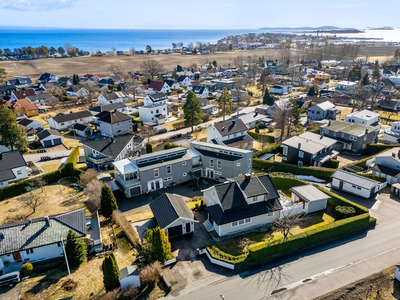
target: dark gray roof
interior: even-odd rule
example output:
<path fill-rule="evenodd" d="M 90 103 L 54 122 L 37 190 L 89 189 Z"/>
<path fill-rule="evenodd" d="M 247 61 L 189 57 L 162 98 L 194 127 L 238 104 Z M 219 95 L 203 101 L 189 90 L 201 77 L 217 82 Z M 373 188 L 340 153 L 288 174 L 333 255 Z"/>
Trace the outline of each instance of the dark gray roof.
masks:
<path fill-rule="evenodd" d="M 58 123 L 74 120 L 75 120 L 92 116 L 92 114 L 88 111 L 83 111 L 79 112 L 60 115 L 53 117 L 53 120 Z"/>
<path fill-rule="evenodd" d="M 112 111 L 114 112 L 107 111 L 103 111 L 103 112 L 96 116 L 100 122 L 101 121 L 107 123 L 112 124 L 125 121 L 132 120 L 132 118 L 127 115 L 122 113 L 118 111 Z"/>
<path fill-rule="evenodd" d="M 49 94 L 45 93 L 41 93 L 39 94 L 38 94 L 26 97 L 31 101 L 44 100 L 45 100 L 51 97 Z"/>
<path fill-rule="evenodd" d="M 90 127 L 86 125 L 78 123 L 76 123 L 73 125 L 73 129 L 74 129 L 81 131 L 85 131 L 88 127 L 90 130 Z"/>
<path fill-rule="evenodd" d="M 11 91 L 15 91 L 17 88 L 13 85 L 7 85 L 5 86 L 0 86 L 0 92 Z"/>
<path fill-rule="evenodd" d="M 259 177 L 255 177 L 251 176 L 250 180 L 246 180 L 244 176 L 240 176 L 240 177 L 235 178 L 240 188 L 245 194 L 248 197 L 252 197 L 260 195 L 267 194 L 268 192 L 258 178 Z"/>
<path fill-rule="evenodd" d="M 24 166 L 26 166 L 26 163 L 23 156 L 22 156 L 21 152 L 17 151 L 10 151 L 12 152 L 7 152 L 2 154 L 2 158 L 0 161 L 0 182 L 7 181 L 15 178 L 15 176 L 13 172 L 12 173 L 12 169 Z"/>
<path fill-rule="evenodd" d="M 175 82 L 172 80 L 164 80 L 164 82 L 168 84 L 169 87 L 171 87 Z"/>
<path fill-rule="evenodd" d="M 78 235 L 82 237 L 86 235 L 86 221 L 85 208 L 67 213 L 49 217 L 49 222 L 50 226 L 46 226 L 47 222 L 45 218 L 40 218 L 29 221 L 25 221 L 21 222 L 8 224 L 0 226 L 0 233 L 4 234 L 4 239 L 0 241 L 0 255 L 3 255 L 15 252 L 43 246 L 55 243 L 60 242 L 61 238 L 65 241 L 69 230 L 73 230 Z"/>
<path fill-rule="evenodd" d="M 380 164 L 375 164 L 375 165 L 372 169 L 372 170 L 388 175 L 392 177 L 398 178 L 400 175 L 400 171 Z"/>
<path fill-rule="evenodd" d="M 196 151 L 197 151 L 201 154 L 208 157 L 211 157 L 223 160 L 232 161 L 234 161 L 242 159 L 243 157 L 235 155 L 226 154 L 221 152 L 217 152 L 195 147 Z M 217 144 L 216 141 L 215 144 Z"/>
<path fill-rule="evenodd" d="M 22 119 L 18 122 L 18 124 L 26 127 L 33 122 L 33 120 L 26 118 Z"/>
<path fill-rule="evenodd" d="M 148 95 L 151 101 L 155 102 L 163 100 L 167 97 L 165 93 L 159 92 L 161 93 L 156 93 Z"/>
<path fill-rule="evenodd" d="M 238 120 L 230 120 L 217 124 L 214 125 L 215 129 L 223 136 L 225 136 L 244 131 L 248 130 L 247 126 L 240 119 Z"/>
<path fill-rule="evenodd" d="M 332 175 L 331 177 L 343 181 L 362 187 L 368 189 L 373 189 L 377 184 L 378 186 L 379 182 L 359 175 L 355 174 L 342 170 L 336 170 Z"/>
<path fill-rule="evenodd" d="M 227 140 L 223 141 L 223 142 L 226 146 L 233 147 L 234 147 L 241 144 L 246 143 L 253 142 L 254 140 L 250 135 L 246 134 L 245 135 Z"/>
<path fill-rule="evenodd" d="M 43 139 L 48 137 L 48 136 L 52 135 L 63 136 L 56 130 L 46 129 L 38 133 L 37 134 L 37 135 L 39 139 L 39 140 L 43 140 Z"/>
<path fill-rule="evenodd" d="M 90 111 L 98 112 L 99 113 L 105 111 L 110 111 L 116 109 L 118 109 L 126 107 L 123 103 L 112 103 L 110 104 L 104 105 L 93 107 L 95 108 L 90 109 Z"/>
<path fill-rule="evenodd" d="M 279 198 L 279 194 L 275 186 L 272 181 L 271 177 L 268 175 L 260 175 L 262 176 L 258 176 L 258 178 L 268 192 L 267 196 L 267 200 L 277 199 Z"/>
<path fill-rule="evenodd" d="M 226 183 L 215 185 L 214 187 L 217 193 L 219 198 L 222 205 L 223 210 L 235 209 L 241 207 L 245 207 L 247 206 L 247 202 L 243 195 L 243 194 L 239 186 L 236 182 L 229 182 L 231 183 Z"/>
<path fill-rule="evenodd" d="M 177 82 L 183 82 L 181 81 L 185 80 L 185 78 L 189 77 L 185 75 L 182 75 L 178 77 Z"/>
<path fill-rule="evenodd" d="M 128 266 L 120 270 L 119 282 L 120 281 L 121 281 L 129 276 L 139 276 L 139 272 L 136 265 L 130 265 L 132 266 Z"/>
<path fill-rule="evenodd" d="M 107 156 L 107 157 L 111 157 L 116 158 L 134 136 L 132 135 L 121 135 L 113 138 L 107 138 L 99 140 L 92 140 L 82 141 L 82 144 L 95 150 Z M 134 141 L 136 143 L 140 143 L 144 140 L 141 138 L 135 138 Z"/>
<path fill-rule="evenodd" d="M 159 226 L 164 229 L 179 218 L 183 218 L 191 220 L 194 220 L 194 216 L 192 212 L 186 203 L 181 196 L 174 195 L 166 193 L 150 204 L 150 207 Z"/>

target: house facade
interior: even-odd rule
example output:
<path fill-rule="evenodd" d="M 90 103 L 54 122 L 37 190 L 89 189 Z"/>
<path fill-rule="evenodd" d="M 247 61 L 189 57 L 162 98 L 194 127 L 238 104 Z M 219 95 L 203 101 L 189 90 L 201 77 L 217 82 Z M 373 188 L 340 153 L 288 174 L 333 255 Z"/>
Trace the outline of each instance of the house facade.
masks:
<path fill-rule="evenodd" d="M 346 116 L 346 122 L 353 123 L 361 124 L 369 126 L 379 126 L 380 116 L 382 114 L 368 110 L 362 110 L 360 111 L 354 112 Z"/>
<path fill-rule="evenodd" d="M 284 95 L 292 93 L 292 86 L 287 84 L 276 84 L 269 89 L 270 93 L 274 94 L 283 95 Z"/>
<path fill-rule="evenodd" d="M 400 183 L 400 147 L 395 147 L 377 155 L 367 162 L 366 165 L 372 168 L 372 174 L 376 176 L 381 176 L 387 179 L 388 184 Z"/>
<path fill-rule="evenodd" d="M 127 101 L 128 97 L 125 92 L 120 91 L 118 92 L 113 92 L 109 94 L 100 94 L 98 97 L 99 106 L 100 105 L 105 105 L 115 103 L 123 103 Z"/>
<path fill-rule="evenodd" d="M 144 99 L 144 106 L 148 106 L 158 104 L 167 104 L 168 100 L 167 95 L 166 95 L 163 93 L 153 93 L 155 94 L 147 95 Z"/>
<path fill-rule="evenodd" d="M 98 124 L 98 130 L 100 131 L 101 135 L 109 137 L 114 136 L 120 135 L 133 132 L 132 123 L 132 118 L 127 115 L 114 110 L 115 111 L 104 111 L 95 117 Z"/>
<path fill-rule="evenodd" d="M 191 79 L 188 77 L 190 76 L 182 75 L 178 77 L 177 82 L 180 86 L 187 88 L 187 87 L 191 86 Z"/>
<path fill-rule="evenodd" d="M 163 93 L 169 93 L 170 91 L 170 87 L 166 82 L 152 81 L 151 81 L 148 87 L 148 91 L 147 89 L 148 94 Z"/>
<path fill-rule="evenodd" d="M 39 111 L 37 105 L 34 103 L 29 102 L 27 99 L 23 99 L 19 100 L 9 101 L 6 104 L 13 112 L 16 118 L 19 118 L 25 116 L 29 117 L 39 115 Z"/>
<path fill-rule="evenodd" d="M 28 178 L 28 174 L 26 168 L 26 164 L 25 160 L 22 155 L 20 151 L 9 151 L 7 152 L 0 153 L 0 188 L 7 186 L 12 183 L 18 181 Z"/>
<path fill-rule="evenodd" d="M 212 82 L 210 83 L 214 83 L 216 85 L 216 89 L 221 90 L 225 87 L 226 88 L 229 90 L 230 90 L 234 89 L 235 85 L 235 81 L 228 79 L 215 79 L 210 81 Z"/>
<path fill-rule="evenodd" d="M 84 124 L 89 123 L 93 121 L 93 117 L 91 113 L 88 111 L 81 111 L 79 112 L 67 114 L 60 114 L 47 120 L 49 125 L 50 129 L 53 129 L 61 131 L 62 130 L 66 130 L 72 125 L 76 123 Z"/>
<path fill-rule="evenodd" d="M 324 101 L 326 102 L 319 103 L 315 105 L 308 108 L 307 117 L 308 122 L 312 121 L 317 121 L 326 119 L 329 120 L 335 120 L 338 113 L 338 112 L 335 105 L 328 101 Z"/>
<path fill-rule="evenodd" d="M 357 90 L 357 84 L 356 82 L 346 81 L 340 81 L 342 82 L 338 82 L 336 86 L 336 91 L 339 91 L 346 94 L 355 94 Z"/>
<path fill-rule="evenodd" d="M 280 211 L 282 207 L 279 200 L 279 195 L 269 175 L 264 175 L 256 177 L 248 174 L 238 177 L 228 182 L 215 185 L 203 191 L 204 200 L 208 216 L 207 220 L 203 223 L 208 231 L 215 231 L 219 237 L 225 236 L 253 229 L 273 223 L 280 215 Z"/>
<path fill-rule="evenodd" d="M 38 135 L 39 140 L 43 147 L 50 147 L 63 144 L 63 136 L 56 130 L 46 129 L 36 134 Z"/>
<path fill-rule="evenodd" d="M 199 98 L 205 98 L 209 97 L 209 91 L 207 87 L 195 86 L 192 89 L 192 90 L 196 95 Z"/>
<path fill-rule="evenodd" d="M 168 118 L 172 117 L 172 111 L 170 111 L 167 105 L 162 103 L 158 103 L 156 104 L 145 106 L 140 106 L 139 109 L 139 117 L 141 121 L 145 122 L 149 122 L 156 123 L 159 125 L 164 124 L 167 120 Z"/>
<path fill-rule="evenodd" d="M 383 141 L 387 143 L 397 144 L 400 143 L 400 121 L 394 121 L 396 122 L 392 122 L 391 128 L 384 129 L 383 136 Z"/>

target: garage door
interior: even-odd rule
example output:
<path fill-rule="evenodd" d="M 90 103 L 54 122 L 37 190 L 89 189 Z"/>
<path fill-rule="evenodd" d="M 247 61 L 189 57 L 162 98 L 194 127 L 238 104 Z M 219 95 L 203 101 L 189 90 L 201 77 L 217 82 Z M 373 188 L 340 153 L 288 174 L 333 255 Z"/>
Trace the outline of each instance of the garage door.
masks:
<path fill-rule="evenodd" d="M 131 188 L 130 191 L 130 197 L 132 197 L 136 195 L 139 195 L 140 193 L 140 187 L 134 187 L 136 188 Z"/>
<path fill-rule="evenodd" d="M 62 142 L 61 138 L 58 138 L 53 140 L 54 144 L 54 145 L 58 145 L 62 144 Z"/>
<path fill-rule="evenodd" d="M 52 146 L 52 142 L 50 141 L 44 141 L 44 147 L 51 147 Z"/>
<path fill-rule="evenodd" d="M 176 226 L 168 228 L 168 236 L 169 238 L 183 234 L 182 225 L 178 225 L 180 226 Z"/>
<path fill-rule="evenodd" d="M 199 178 L 201 177 L 201 170 L 198 170 L 193 172 L 194 176 L 195 176 Z"/>

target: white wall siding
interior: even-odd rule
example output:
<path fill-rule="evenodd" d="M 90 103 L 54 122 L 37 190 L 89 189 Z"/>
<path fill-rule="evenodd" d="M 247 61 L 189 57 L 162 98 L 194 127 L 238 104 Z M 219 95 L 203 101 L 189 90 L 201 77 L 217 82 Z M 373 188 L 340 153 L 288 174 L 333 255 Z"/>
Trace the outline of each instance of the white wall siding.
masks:
<path fill-rule="evenodd" d="M 45 260 L 52 258 L 58 257 L 63 255 L 63 250 L 62 246 L 59 247 L 56 242 L 55 244 L 48 245 L 40 247 L 34 248 L 33 249 L 33 253 L 29 253 L 28 255 L 26 250 L 20 251 L 22 262 L 26 259 L 30 262 Z M 4 255 L 1 257 L 4 263 L 5 262 L 13 262 L 14 260 L 13 255 L 11 254 L 9 255 Z"/>
<path fill-rule="evenodd" d="M 355 187 L 354 188 L 352 184 L 345 182 L 343 182 L 343 191 L 345 191 L 356 195 L 365 198 L 369 198 L 371 194 L 371 191 L 362 187 L 359 189 Z"/>
<path fill-rule="evenodd" d="M 246 223 L 232 227 L 232 223 L 224 224 L 219 226 L 217 225 L 215 226 L 219 228 L 217 232 L 219 236 L 222 236 L 231 234 L 235 233 L 265 224 L 269 224 L 274 222 L 276 218 L 275 216 L 269 216 L 266 214 L 257 216 L 251 218 L 251 222 L 250 223 Z"/>

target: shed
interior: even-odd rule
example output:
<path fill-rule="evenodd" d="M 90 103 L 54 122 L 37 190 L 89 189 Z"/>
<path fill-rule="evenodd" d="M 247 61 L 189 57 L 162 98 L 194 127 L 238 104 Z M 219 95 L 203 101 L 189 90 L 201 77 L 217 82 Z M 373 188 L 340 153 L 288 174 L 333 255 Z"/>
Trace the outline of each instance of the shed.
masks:
<path fill-rule="evenodd" d="M 86 125 L 78 123 L 76 123 L 68 129 L 71 130 L 69 131 L 77 133 L 75 134 L 79 136 L 85 137 L 88 135 L 92 135 L 93 133 L 93 132 L 92 128 Z"/>
<path fill-rule="evenodd" d="M 141 285 L 140 281 L 139 272 L 136 265 L 132 265 L 124 268 L 120 270 L 120 274 L 119 279 L 122 292 L 123 291 L 124 291 L 138 287 L 142 286 Z"/>
<path fill-rule="evenodd" d="M 327 206 L 327 201 L 330 197 L 312 185 L 305 185 L 289 188 L 292 193 L 291 198 L 293 203 L 303 203 L 303 210 L 307 213 L 311 213 L 322 210 L 325 210 Z"/>
<path fill-rule="evenodd" d="M 103 173 L 101 174 L 100 174 L 96 177 L 99 181 L 106 182 L 112 181 L 112 177 L 111 174 L 107 173 Z"/>
<path fill-rule="evenodd" d="M 194 230 L 194 223 L 199 221 L 194 219 L 194 215 L 187 205 L 183 198 L 179 196 L 167 193 L 164 194 L 149 205 L 157 222 L 160 227 L 166 231 L 169 238 L 185 234 L 192 233 Z"/>
<path fill-rule="evenodd" d="M 392 184 L 391 189 L 391 193 L 397 196 L 400 196 L 400 183 L 394 183 L 396 184 Z"/>

